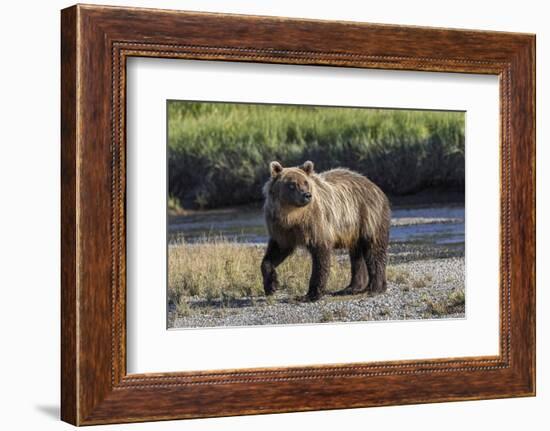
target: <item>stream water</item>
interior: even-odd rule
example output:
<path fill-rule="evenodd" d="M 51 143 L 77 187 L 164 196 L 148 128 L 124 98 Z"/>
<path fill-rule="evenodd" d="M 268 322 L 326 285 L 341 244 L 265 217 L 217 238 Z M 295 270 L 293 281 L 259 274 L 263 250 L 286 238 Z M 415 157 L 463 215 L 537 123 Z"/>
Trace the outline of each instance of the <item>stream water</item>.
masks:
<path fill-rule="evenodd" d="M 229 209 L 196 212 L 189 215 L 175 216 L 169 218 L 168 229 L 168 240 L 170 245 L 184 239 L 188 242 L 196 242 L 202 238 L 214 236 L 222 236 L 228 240 L 253 244 L 265 244 L 268 238 L 261 209 L 252 209 L 233 208 Z M 392 225 L 390 235 L 390 243 L 412 243 L 430 245 L 438 245 L 459 246 L 465 242 L 465 211 L 463 205 L 447 205 L 445 206 L 401 207 L 392 209 Z"/>

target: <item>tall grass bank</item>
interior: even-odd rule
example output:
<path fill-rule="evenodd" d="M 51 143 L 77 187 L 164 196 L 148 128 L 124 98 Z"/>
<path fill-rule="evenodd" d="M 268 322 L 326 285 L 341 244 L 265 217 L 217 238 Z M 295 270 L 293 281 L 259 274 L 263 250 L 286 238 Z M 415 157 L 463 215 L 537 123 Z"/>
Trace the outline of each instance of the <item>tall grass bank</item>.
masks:
<path fill-rule="evenodd" d="M 463 191 L 465 180 L 464 136 L 465 116 L 464 112 L 454 112 L 272 105 L 168 101 L 168 173 L 170 205 L 174 207 L 193 208 L 212 208 L 256 202 L 262 199 L 261 188 L 268 176 L 268 162 L 278 160 L 284 165 L 297 165 L 306 160 L 313 160 L 317 171 L 340 167 L 346 167 L 367 175 L 389 195 L 407 195 L 427 190 L 450 191 Z"/>

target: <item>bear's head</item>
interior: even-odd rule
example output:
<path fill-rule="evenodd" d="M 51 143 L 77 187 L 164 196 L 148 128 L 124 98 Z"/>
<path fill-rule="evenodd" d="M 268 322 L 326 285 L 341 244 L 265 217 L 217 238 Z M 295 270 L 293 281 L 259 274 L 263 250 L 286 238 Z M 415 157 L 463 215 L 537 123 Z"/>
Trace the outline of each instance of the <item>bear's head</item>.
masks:
<path fill-rule="evenodd" d="M 311 203 L 314 197 L 314 182 L 311 177 L 314 166 L 312 161 L 306 161 L 302 166 L 296 167 L 284 168 L 278 161 L 272 161 L 270 165 L 271 179 L 269 183 L 269 192 L 272 198 L 277 199 L 280 204 L 287 206 L 303 207 Z"/>

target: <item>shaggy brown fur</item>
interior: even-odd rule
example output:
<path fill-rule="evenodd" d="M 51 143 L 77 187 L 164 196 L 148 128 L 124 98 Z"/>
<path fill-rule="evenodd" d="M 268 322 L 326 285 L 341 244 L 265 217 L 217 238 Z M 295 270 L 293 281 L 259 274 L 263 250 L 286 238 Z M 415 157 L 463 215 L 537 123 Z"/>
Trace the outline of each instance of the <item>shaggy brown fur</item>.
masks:
<path fill-rule="evenodd" d="M 271 177 L 263 188 L 265 199 L 264 212 L 270 239 L 261 266 L 266 296 L 272 294 L 278 286 L 276 268 L 298 247 L 305 247 L 312 255 L 312 274 L 306 299 L 313 300 L 319 299 L 324 292 L 330 270 L 330 251 L 335 248 L 347 248 L 350 254 L 351 266 L 351 282 L 347 287 L 335 294 L 349 294 L 365 292 L 383 292 L 386 288 L 386 278 L 385 273 L 391 213 L 387 197 L 377 186 L 364 176 L 346 169 L 335 169 L 317 174 L 311 161 L 307 161 L 301 167 L 283 168 L 279 162 L 270 163 Z"/>

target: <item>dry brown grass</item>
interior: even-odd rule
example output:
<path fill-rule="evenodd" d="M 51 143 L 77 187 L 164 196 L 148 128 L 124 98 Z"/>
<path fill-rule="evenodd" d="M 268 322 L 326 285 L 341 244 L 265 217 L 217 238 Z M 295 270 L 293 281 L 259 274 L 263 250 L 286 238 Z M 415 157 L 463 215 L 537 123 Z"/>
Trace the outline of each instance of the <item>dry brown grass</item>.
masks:
<path fill-rule="evenodd" d="M 223 305 L 240 298 L 263 298 L 264 294 L 260 266 L 264 253 L 264 247 L 250 246 L 229 241 L 221 237 L 207 237 L 195 243 L 182 242 L 169 247 L 168 284 L 168 298 L 176 307 L 178 315 L 187 316 L 193 312 L 188 300 L 193 297 L 204 300 L 209 303 L 222 301 Z M 291 301 L 307 292 L 311 269 L 311 261 L 308 252 L 298 250 L 278 268 L 280 286 L 279 290 Z M 427 288 L 433 281 L 433 277 L 430 273 L 420 277 L 415 277 L 407 270 L 393 266 L 387 266 L 387 278 L 390 283 L 396 284 L 404 291 L 408 291 L 412 288 Z M 330 275 L 327 290 L 332 291 L 341 289 L 349 283 L 350 275 L 349 257 L 333 255 Z M 432 316 L 445 315 L 464 307 L 464 291 L 454 291 L 445 301 L 431 302 L 427 296 L 422 302 L 427 304 L 427 313 Z M 336 317 L 327 315 L 323 317 L 328 321 Z M 273 303 L 273 297 L 267 299 L 268 304 Z"/>
<path fill-rule="evenodd" d="M 430 274 L 424 274 L 423 276 L 417 277 L 413 276 L 410 272 L 404 269 L 389 266 L 387 269 L 386 274 L 388 281 L 399 285 L 403 290 L 407 291 L 411 288 L 423 288 L 428 287 L 432 284 L 433 280 L 433 276 Z"/>
<path fill-rule="evenodd" d="M 426 311 L 427 314 L 435 317 L 439 317 L 459 312 L 464 312 L 465 308 L 465 293 L 463 289 L 459 289 L 453 291 L 449 293 L 448 297 L 444 300 L 437 301 L 427 300 L 426 302 L 427 306 Z"/>
<path fill-rule="evenodd" d="M 411 282 L 411 284 L 413 288 L 424 288 L 430 286 L 433 281 L 433 276 L 430 274 L 426 274 L 420 277 L 416 278 L 414 278 Z"/>
<path fill-rule="evenodd" d="M 217 300 L 228 301 L 236 298 L 264 296 L 260 266 L 264 251 L 263 247 L 248 246 L 218 238 L 208 238 L 193 244 L 183 242 L 168 248 L 168 290 L 169 300 L 175 304 L 178 309 L 185 313 L 188 297 L 200 297 L 208 301 Z M 278 268 L 280 291 L 286 292 L 290 295 L 304 295 L 307 291 L 311 269 L 310 257 L 306 252 L 299 250 Z M 350 272 L 348 259 L 337 260 L 333 255 L 328 290 L 342 289 L 349 282 Z"/>
<path fill-rule="evenodd" d="M 388 281 L 397 284 L 401 285 L 408 284 L 411 277 L 409 271 L 400 268 L 390 267 L 388 266 L 386 270 L 386 276 Z"/>

